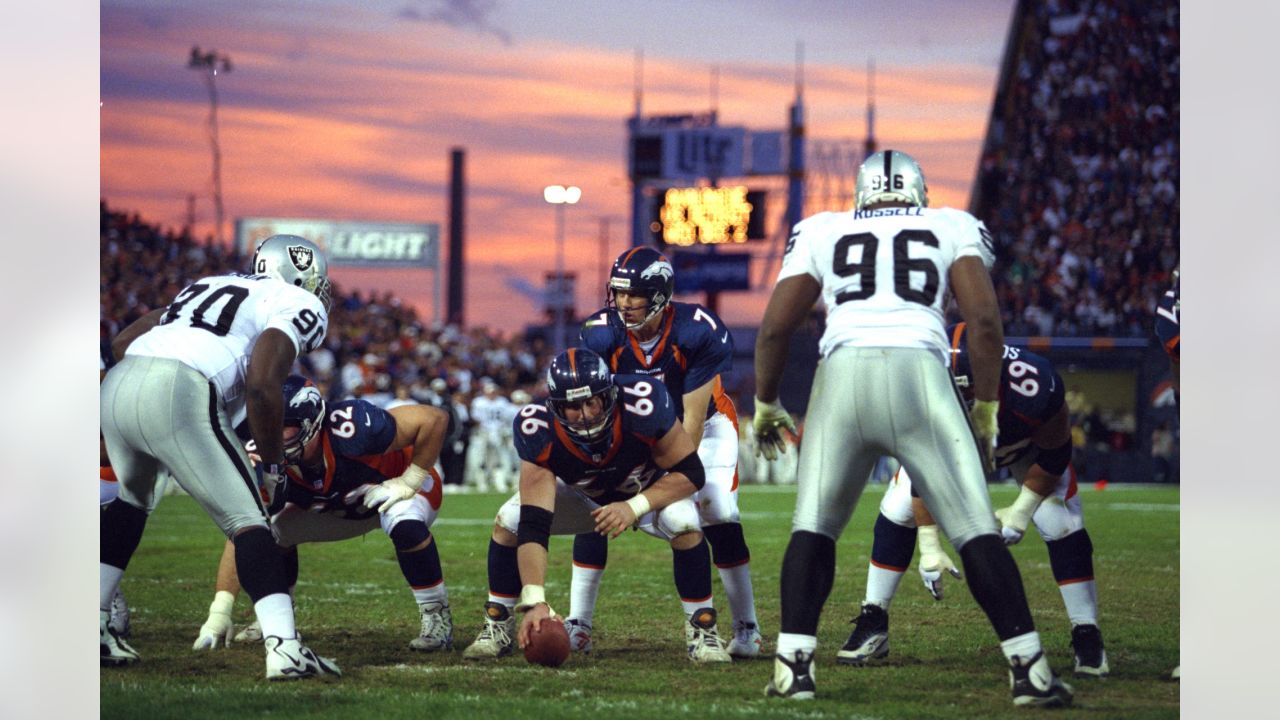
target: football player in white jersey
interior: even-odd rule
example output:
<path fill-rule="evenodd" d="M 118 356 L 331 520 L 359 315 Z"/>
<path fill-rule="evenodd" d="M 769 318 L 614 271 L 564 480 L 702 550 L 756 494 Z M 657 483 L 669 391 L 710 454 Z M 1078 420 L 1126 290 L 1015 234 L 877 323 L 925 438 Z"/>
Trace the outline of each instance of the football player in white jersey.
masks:
<path fill-rule="evenodd" d="M 490 378 L 484 377 L 480 382 L 482 393 L 471 401 L 470 414 L 475 424 L 469 443 L 467 477 L 482 493 L 492 489 L 499 492 L 508 492 L 514 483 L 514 470 L 511 466 L 509 449 L 512 445 L 511 424 L 517 410 L 506 397 L 500 394 L 497 384 Z"/>
<path fill-rule="evenodd" d="M 1055 676 L 1045 656 L 1029 610 L 1018 569 L 1003 542 L 986 489 L 984 465 L 989 468 L 995 435 L 1003 336 L 999 311 L 987 267 L 991 260 L 990 236 L 978 220 L 962 210 L 928 208 L 927 188 L 920 166 L 907 154 L 890 150 L 874 153 L 859 167 L 853 211 L 820 213 L 795 225 L 757 338 L 755 434 L 764 454 L 776 453 L 794 424 L 777 399 L 790 336 L 821 296 L 828 312 L 798 463 L 798 492 L 792 532 L 781 570 L 781 630 L 767 695 L 809 700 L 815 693 L 813 667 L 819 617 L 834 581 L 836 544 L 879 457 L 892 456 L 908 469 L 941 528 L 961 556 L 972 593 L 991 621 L 1010 665 L 1013 702 L 1017 705 L 1062 705 L 1071 702 L 1071 690 Z M 976 401 L 970 417 L 951 383 L 943 310 L 950 289 L 969 328 L 969 348 Z"/>
<path fill-rule="evenodd" d="M 214 276 L 197 281 L 181 291 L 167 307 L 149 313 L 121 332 L 111 347 L 119 363 L 108 372 L 101 386 L 101 427 L 119 484 L 119 496 L 100 513 L 100 641 L 102 666 L 136 663 L 140 656 L 108 627 L 110 602 L 143 533 L 156 488 L 157 469 L 163 464 L 234 543 L 240 580 L 252 600 L 265 637 L 267 679 L 278 680 L 341 674 L 337 666 L 304 646 L 296 631 L 283 561 L 269 527 L 268 508 L 284 478 L 283 401 L 280 390 L 298 354 L 317 349 L 326 335 L 331 291 L 326 259 L 317 245 L 300 237 L 280 234 L 263 240 L 252 259 L 253 275 Z M 263 463 L 257 480 L 233 428 L 246 417 Z"/>

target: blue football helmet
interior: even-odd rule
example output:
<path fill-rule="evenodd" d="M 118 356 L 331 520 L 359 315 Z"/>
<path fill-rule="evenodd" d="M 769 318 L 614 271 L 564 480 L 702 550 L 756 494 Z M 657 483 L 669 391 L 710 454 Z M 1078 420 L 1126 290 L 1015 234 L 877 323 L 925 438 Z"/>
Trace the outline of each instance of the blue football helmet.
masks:
<path fill-rule="evenodd" d="M 622 253 L 615 262 L 611 271 L 607 289 L 606 306 L 617 310 L 615 295 L 618 291 L 646 298 L 649 302 L 645 319 L 637 323 L 628 324 L 620 311 L 619 316 L 630 330 L 639 328 L 666 308 L 674 292 L 674 269 L 669 260 L 656 249 L 649 247 L 637 247 Z"/>
<path fill-rule="evenodd" d="M 325 415 L 326 405 L 320 390 L 307 378 L 297 375 L 289 375 L 283 386 L 284 412 L 284 427 L 298 427 L 300 432 L 284 444 L 285 463 L 295 465 L 300 464 L 306 446 L 322 429 Z"/>
<path fill-rule="evenodd" d="M 546 402 L 548 408 L 571 435 L 586 441 L 593 441 L 602 437 L 612 424 L 617 398 L 617 387 L 613 384 L 612 375 L 604 359 L 592 350 L 585 348 L 569 348 L 555 357 L 548 368 L 546 381 L 549 395 Z M 603 405 L 601 415 L 591 424 L 583 417 L 576 422 L 570 422 L 565 411 L 567 407 L 577 407 L 592 397 L 602 397 Z"/>

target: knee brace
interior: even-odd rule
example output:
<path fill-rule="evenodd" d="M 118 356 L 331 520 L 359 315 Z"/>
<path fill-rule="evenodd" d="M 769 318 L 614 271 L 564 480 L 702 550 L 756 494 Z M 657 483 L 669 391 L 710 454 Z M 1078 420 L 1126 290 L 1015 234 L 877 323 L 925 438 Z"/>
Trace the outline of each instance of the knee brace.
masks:
<path fill-rule="evenodd" d="M 881 513 L 874 524 L 874 537 L 871 555 L 871 562 L 878 567 L 903 573 L 909 567 L 916 543 L 917 529 L 913 527 L 907 527 L 894 522 Z"/>
<path fill-rule="evenodd" d="M 1051 568 L 1056 582 L 1060 585 L 1067 583 L 1091 580 L 1095 577 L 1092 559 L 1093 546 L 1087 531 L 1082 529 L 1059 540 L 1045 542 L 1049 553 Z"/>
<path fill-rule="evenodd" d="M 407 520 L 398 523 L 390 530 L 389 535 L 398 553 L 414 550 L 430 537 L 430 532 L 425 523 L 417 520 Z"/>

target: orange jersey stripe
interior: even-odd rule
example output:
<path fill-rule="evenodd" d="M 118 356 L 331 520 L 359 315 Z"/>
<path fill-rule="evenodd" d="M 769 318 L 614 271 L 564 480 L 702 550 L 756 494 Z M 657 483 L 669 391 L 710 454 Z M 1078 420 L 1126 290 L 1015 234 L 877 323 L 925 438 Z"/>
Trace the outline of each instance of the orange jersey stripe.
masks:
<path fill-rule="evenodd" d="M 118 479 L 112 467 L 110 466 L 100 466 L 100 480 L 108 482 L 118 482 Z"/>

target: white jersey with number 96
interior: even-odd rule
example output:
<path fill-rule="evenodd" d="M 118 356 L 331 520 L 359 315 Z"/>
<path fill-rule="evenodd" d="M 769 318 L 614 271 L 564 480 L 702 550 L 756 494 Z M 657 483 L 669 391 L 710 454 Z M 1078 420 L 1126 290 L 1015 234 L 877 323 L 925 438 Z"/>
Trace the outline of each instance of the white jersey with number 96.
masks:
<path fill-rule="evenodd" d="M 945 333 L 944 311 L 949 268 L 960 257 L 977 256 L 989 267 L 994 260 L 990 235 L 983 224 L 967 212 L 949 208 L 890 207 L 873 210 L 819 213 L 794 226 L 777 281 L 805 273 L 819 281 L 829 317 L 819 347 L 824 358 L 841 346 L 882 347 L 913 347 L 935 350 L 945 358 L 950 346 Z"/>
<path fill-rule="evenodd" d="M 227 416 L 234 426 L 243 421 L 246 414 L 244 389 L 248 362 L 257 339 L 268 328 L 278 328 L 291 339 L 300 355 L 316 349 L 326 336 L 328 318 L 324 306 L 316 296 L 300 288 L 266 276 L 226 275 L 205 278 L 190 285 L 176 296 L 156 327 L 140 336 L 130 345 L 126 354 L 174 359 L 198 371 L 213 382 L 226 407 Z"/>

